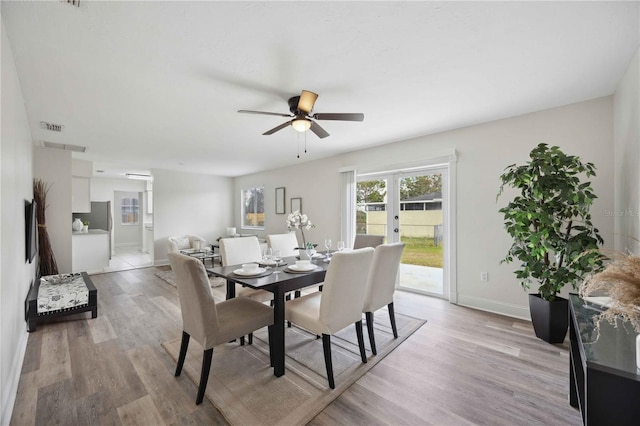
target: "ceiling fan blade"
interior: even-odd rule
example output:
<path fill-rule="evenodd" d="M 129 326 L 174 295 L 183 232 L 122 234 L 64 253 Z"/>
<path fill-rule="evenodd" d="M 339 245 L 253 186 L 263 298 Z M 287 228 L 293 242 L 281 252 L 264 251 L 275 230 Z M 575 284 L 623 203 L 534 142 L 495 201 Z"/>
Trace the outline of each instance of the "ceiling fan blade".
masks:
<path fill-rule="evenodd" d="M 290 114 L 286 114 L 270 112 L 257 111 L 247 110 L 239 110 L 236 112 L 240 113 L 257 114 L 264 115 L 268 115 L 286 117 L 292 117 L 292 115 Z"/>
<path fill-rule="evenodd" d="M 313 108 L 313 107 L 318 96 L 317 94 L 309 91 L 303 90 L 300 96 L 297 109 L 306 113 L 309 114 Z"/>
<path fill-rule="evenodd" d="M 328 120 L 349 121 L 364 121 L 364 114 L 360 113 L 317 113 L 313 115 L 313 119 L 322 120 Z"/>
<path fill-rule="evenodd" d="M 324 138 L 329 136 L 329 133 L 328 133 L 320 126 L 316 123 L 312 121 L 311 120 L 311 125 L 310 130 L 314 133 L 320 138 Z"/>
<path fill-rule="evenodd" d="M 286 122 L 278 126 L 263 133 L 263 135 L 270 135 L 290 125 L 291 122 L 289 121 Z"/>

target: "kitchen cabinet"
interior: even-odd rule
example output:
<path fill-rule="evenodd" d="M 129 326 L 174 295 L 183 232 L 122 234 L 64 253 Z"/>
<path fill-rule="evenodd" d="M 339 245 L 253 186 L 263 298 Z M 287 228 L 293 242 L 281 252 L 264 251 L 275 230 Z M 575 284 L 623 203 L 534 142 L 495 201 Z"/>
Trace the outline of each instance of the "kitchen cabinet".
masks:
<path fill-rule="evenodd" d="M 105 268 L 109 266 L 110 253 L 109 252 L 109 234 L 107 231 L 98 229 L 89 229 L 88 232 L 72 232 L 72 272 L 103 272 Z"/>
<path fill-rule="evenodd" d="M 83 177 L 77 177 L 73 176 L 72 179 L 72 213 L 88 213 L 91 211 L 90 198 L 90 179 Z"/>
<path fill-rule="evenodd" d="M 90 199 L 90 179 L 92 176 L 92 170 L 93 166 L 91 161 L 73 159 L 72 162 L 72 213 L 89 213 L 91 210 Z"/>

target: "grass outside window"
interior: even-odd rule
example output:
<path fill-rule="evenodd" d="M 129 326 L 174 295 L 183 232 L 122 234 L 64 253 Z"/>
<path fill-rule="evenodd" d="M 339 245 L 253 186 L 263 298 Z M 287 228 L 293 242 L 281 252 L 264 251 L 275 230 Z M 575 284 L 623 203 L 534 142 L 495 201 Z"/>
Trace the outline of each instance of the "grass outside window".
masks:
<path fill-rule="evenodd" d="M 400 263 L 439 268 L 443 268 L 443 244 L 436 246 L 433 238 L 419 237 L 402 237 L 401 240 L 406 244 L 401 261 Z"/>

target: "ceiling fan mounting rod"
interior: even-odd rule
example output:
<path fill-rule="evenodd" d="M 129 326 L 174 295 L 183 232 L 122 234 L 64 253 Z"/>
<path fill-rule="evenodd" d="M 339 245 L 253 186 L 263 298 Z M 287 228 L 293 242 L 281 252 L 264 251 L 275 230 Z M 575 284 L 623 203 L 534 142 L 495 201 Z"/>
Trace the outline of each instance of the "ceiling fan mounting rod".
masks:
<path fill-rule="evenodd" d="M 299 110 L 298 107 L 300 96 L 293 96 L 295 97 L 291 97 L 288 101 L 289 109 L 291 113 L 297 116 L 302 115 L 304 115 L 304 112 Z"/>

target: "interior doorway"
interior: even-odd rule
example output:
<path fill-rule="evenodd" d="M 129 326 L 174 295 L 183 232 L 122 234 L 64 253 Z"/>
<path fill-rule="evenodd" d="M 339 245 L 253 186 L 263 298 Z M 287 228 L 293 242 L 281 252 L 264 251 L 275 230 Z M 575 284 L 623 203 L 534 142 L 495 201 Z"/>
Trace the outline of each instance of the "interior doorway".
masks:
<path fill-rule="evenodd" d="M 448 285 L 445 275 L 446 261 L 445 250 L 447 230 L 447 191 L 448 169 L 445 165 L 407 171 L 395 171 L 382 174 L 359 175 L 357 181 L 356 204 L 356 234 L 367 234 L 384 235 L 386 242 L 402 242 L 406 244 L 401 263 L 397 287 L 406 290 L 446 298 L 449 292 Z"/>
<path fill-rule="evenodd" d="M 109 265 L 109 271 L 116 271 L 153 266 L 152 256 L 145 247 L 145 234 L 149 211 L 146 205 L 148 201 L 143 192 L 135 191 L 115 191 L 114 192 L 114 252 Z"/>

